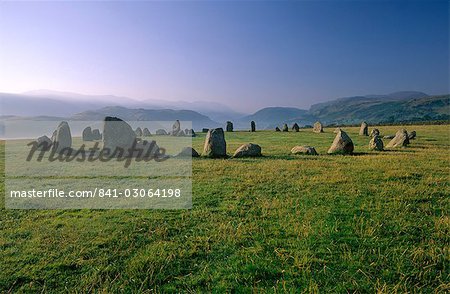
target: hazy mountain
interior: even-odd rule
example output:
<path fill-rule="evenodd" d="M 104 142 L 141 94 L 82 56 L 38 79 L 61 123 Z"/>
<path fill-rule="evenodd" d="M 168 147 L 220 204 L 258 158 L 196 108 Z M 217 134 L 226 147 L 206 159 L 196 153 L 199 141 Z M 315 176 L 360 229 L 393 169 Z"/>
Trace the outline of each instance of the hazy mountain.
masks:
<path fill-rule="evenodd" d="M 297 122 L 300 125 L 310 124 L 315 122 L 316 118 L 309 113 L 309 111 L 297 108 L 289 107 L 268 107 L 260 110 L 251 115 L 239 119 L 238 123 L 238 127 L 244 126 L 244 128 L 249 128 L 250 123 L 252 120 L 256 122 L 258 130 L 259 129 L 275 128 L 277 126 L 281 126 L 285 123 Z"/>
<path fill-rule="evenodd" d="M 208 117 L 197 112 L 190 110 L 155 109 L 131 109 L 118 106 L 107 107 L 92 111 L 86 111 L 74 115 L 69 118 L 71 120 L 96 121 L 103 120 L 105 116 L 115 116 L 127 121 L 173 121 L 177 120 L 184 121 L 192 121 L 192 125 L 195 130 L 198 130 L 202 128 L 209 128 L 218 127 L 221 125 Z"/>

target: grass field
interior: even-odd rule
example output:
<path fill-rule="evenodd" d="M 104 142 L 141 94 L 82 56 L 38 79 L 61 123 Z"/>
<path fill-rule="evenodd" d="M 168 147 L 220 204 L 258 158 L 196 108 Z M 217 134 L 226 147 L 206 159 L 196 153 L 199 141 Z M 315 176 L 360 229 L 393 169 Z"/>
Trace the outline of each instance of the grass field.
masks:
<path fill-rule="evenodd" d="M 357 128 L 344 128 L 355 142 L 355 156 L 330 156 L 325 153 L 334 138 L 333 129 L 326 129 L 324 134 L 315 134 L 309 129 L 294 133 L 278 133 L 271 131 L 226 133 L 229 155 L 241 144 L 251 142 L 262 146 L 263 158 L 249 159 L 193 159 L 193 210 L 5 210 L 2 198 L 0 216 L 0 292 L 125 292 L 299 292 L 450 292 L 450 203 L 450 125 L 435 126 L 407 126 L 408 131 L 417 130 L 418 137 L 408 148 L 383 152 L 368 152 L 368 137 L 359 137 Z M 293 145 L 313 145 L 321 156 L 294 156 L 289 154 Z M 201 151 L 205 133 L 193 139 L 194 148 Z M 400 126 L 379 127 L 382 134 L 394 134 Z M 0 188 L 4 194 L 3 176 Z M 3 143 L 0 150 L 4 156 Z"/>

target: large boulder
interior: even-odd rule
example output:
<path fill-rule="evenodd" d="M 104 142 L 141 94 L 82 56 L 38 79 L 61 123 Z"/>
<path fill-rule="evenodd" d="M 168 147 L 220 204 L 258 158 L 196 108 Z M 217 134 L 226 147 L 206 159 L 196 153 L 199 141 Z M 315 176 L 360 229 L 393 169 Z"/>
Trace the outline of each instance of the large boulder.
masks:
<path fill-rule="evenodd" d="M 412 131 L 408 136 L 409 140 L 414 140 L 416 137 L 416 131 Z"/>
<path fill-rule="evenodd" d="M 314 125 L 313 128 L 313 132 L 318 133 L 323 133 L 323 127 L 321 123 L 322 122 L 317 121 Z"/>
<path fill-rule="evenodd" d="M 292 148 L 291 151 L 292 154 L 297 154 L 314 155 L 318 155 L 314 147 L 308 146 L 296 146 Z"/>
<path fill-rule="evenodd" d="M 53 151 L 54 149 L 56 153 L 59 153 L 65 149 L 70 149 L 72 145 L 72 140 L 70 128 L 67 122 L 63 121 L 57 127 L 54 140 L 52 144 L 53 146 Z"/>
<path fill-rule="evenodd" d="M 173 125 L 172 128 L 172 130 L 171 135 L 174 136 L 180 136 L 180 132 L 182 132 L 181 127 L 180 121 L 178 120 L 176 120 Z"/>
<path fill-rule="evenodd" d="M 369 143 L 369 149 L 372 150 L 379 151 L 383 151 L 384 149 L 384 145 L 382 140 L 379 135 L 374 135 L 371 139 Z"/>
<path fill-rule="evenodd" d="M 276 132 L 281 132 L 280 128 L 277 126 L 275 129 Z"/>
<path fill-rule="evenodd" d="M 372 130 L 370 134 L 371 137 L 378 136 L 380 136 L 380 131 L 376 128 L 372 129 Z"/>
<path fill-rule="evenodd" d="M 168 135 L 167 131 L 163 129 L 159 129 L 157 130 L 156 130 L 155 134 L 158 135 Z"/>
<path fill-rule="evenodd" d="M 138 126 L 135 130 L 136 137 L 142 137 L 143 133 L 142 129 L 139 127 Z"/>
<path fill-rule="evenodd" d="M 251 121 L 251 132 L 255 132 L 256 130 L 256 125 L 254 121 Z"/>
<path fill-rule="evenodd" d="M 337 134 L 331 146 L 328 151 L 329 154 L 350 154 L 352 153 L 354 149 L 354 145 L 351 139 L 347 134 L 347 133 L 342 130 L 340 130 Z"/>
<path fill-rule="evenodd" d="M 218 128 L 214 129 L 210 129 L 206 135 L 203 152 L 202 155 L 207 157 L 214 158 L 226 157 L 227 156 L 226 151 L 226 143 L 224 135 L 224 132 L 222 128 Z"/>
<path fill-rule="evenodd" d="M 90 128 L 89 126 L 85 128 L 82 133 L 82 140 L 85 141 L 92 141 L 94 140 L 93 137 L 91 126 Z"/>
<path fill-rule="evenodd" d="M 190 147 L 184 147 L 181 152 L 176 156 L 180 157 L 198 157 L 200 156 L 196 150 L 194 148 Z"/>
<path fill-rule="evenodd" d="M 229 132 L 233 132 L 233 123 L 231 121 L 227 121 L 226 124 L 226 131 Z"/>
<path fill-rule="evenodd" d="M 52 141 L 48 136 L 45 135 L 40 137 L 36 139 L 37 145 L 37 150 L 40 150 L 47 151 L 51 149 Z"/>
<path fill-rule="evenodd" d="M 398 130 L 395 136 L 386 146 L 387 148 L 391 148 L 406 147 L 409 143 L 409 137 L 407 131 L 404 129 L 400 129 L 402 130 Z"/>
<path fill-rule="evenodd" d="M 237 158 L 244 157 L 257 157 L 262 156 L 261 152 L 261 148 L 259 145 L 251 143 L 249 143 L 241 146 L 236 150 L 233 156 L 233 157 Z"/>
<path fill-rule="evenodd" d="M 119 149 L 123 149 L 125 154 L 127 154 L 129 149 L 132 147 L 136 139 L 136 134 L 128 123 L 119 118 L 115 117 L 111 117 L 107 116 L 109 117 L 105 117 L 103 127 L 103 150 L 109 150 L 109 156 L 113 155 L 115 152 L 120 153 Z"/>
<path fill-rule="evenodd" d="M 359 133 L 359 135 L 363 136 L 367 136 L 369 135 L 368 132 L 368 124 L 366 122 L 362 122 L 361 125 Z"/>
<path fill-rule="evenodd" d="M 144 128 L 142 132 L 142 135 L 145 137 L 150 137 L 151 135 L 151 133 L 148 128 Z"/>
<path fill-rule="evenodd" d="M 288 132 L 289 130 L 288 126 L 286 125 L 288 124 L 284 124 L 283 127 L 282 131 L 284 132 Z"/>
<path fill-rule="evenodd" d="M 292 130 L 296 132 L 299 132 L 299 128 L 300 129 L 298 124 L 296 123 L 294 123 L 292 127 Z"/>

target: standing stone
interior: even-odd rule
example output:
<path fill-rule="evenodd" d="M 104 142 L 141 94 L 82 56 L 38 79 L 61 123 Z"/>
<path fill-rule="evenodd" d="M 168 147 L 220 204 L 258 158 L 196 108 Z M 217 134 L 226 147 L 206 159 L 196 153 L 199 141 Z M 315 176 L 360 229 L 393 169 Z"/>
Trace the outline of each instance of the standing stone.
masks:
<path fill-rule="evenodd" d="M 226 143 L 223 130 L 222 128 L 217 128 L 215 129 L 210 129 L 207 134 L 205 140 L 203 154 L 201 155 L 208 157 L 215 158 L 222 157 L 226 157 Z"/>
<path fill-rule="evenodd" d="M 288 132 L 289 131 L 288 128 L 287 124 L 284 124 L 283 127 L 282 131 L 284 132 Z"/>
<path fill-rule="evenodd" d="M 167 130 L 161 129 L 157 129 L 159 130 L 156 130 L 155 134 L 158 135 L 167 135 L 169 134 L 165 131 Z"/>
<path fill-rule="evenodd" d="M 413 132 L 409 133 L 409 137 L 408 135 L 409 140 L 414 140 L 416 137 L 416 131 L 411 131 Z"/>
<path fill-rule="evenodd" d="M 281 132 L 280 128 L 277 126 L 275 129 L 276 132 Z"/>
<path fill-rule="evenodd" d="M 318 133 L 323 133 L 323 128 L 322 124 L 318 121 L 314 124 L 313 128 L 313 132 Z"/>
<path fill-rule="evenodd" d="M 181 133 L 181 128 L 180 121 L 178 120 L 176 120 L 172 127 L 172 136 L 179 136 L 180 131 Z"/>
<path fill-rule="evenodd" d="M 386 146 L 388 148 L 392 148 L 405 147 L 410 143 L 409 141 L 409 137 L 407 131 L 404 129 L 400 129 L 402 130 L 398 130 L 395 136 Z"/>
<path fill-rule="evenodd" d="M 352 153 L 354 149 L 354 145 L 350 137 L 342 130 L 340 130 L 337 134 L 331 146 L 328 151 L 329 154 L 350 154 Z"/>
<path fill-rule="evenodd" d="M 103 150 L 109 150 L 110 157 L 114 152 L 120 153 L 119 148 L 123 149 L 125 155 L 128 154 L 128 150 L 132 147 L 136 139 L 136 134 L 133 130 L 130 125 L 121 119 L 116 117 L 111 117 L 107 116 L 104 120 L 103 129 Z"/>
<path fill-rule="evenodd" d="M 141 128 L 139 127 L 137 127 L 135 131 L 136 137 L 142 137 L 143 133 Z"/>
<path fill-rule="evenodd" d="M 45 135 L 40 137 L 36 140 L 37 144 L 37 150 L 40 150 L 47 151 L 51 149 L 52 141 L 50 138 Z"/>
<path fill-rule="evenodd" d="M 342 129 L 338 127 L 332 132 L 335 134 L 339 133 L 341 130 Z"/>
<path fill-rule="evenodd" d="M 374 135 L 370 141 L 369 144 L 369 149 L 372 150 L 379 151 L 383 151 L 384 149 L 384 145 L 382 140 L 379 135 Z"/>
<path fill-rule="evenodd" d="M 255 132 L 256 130 L 256 125 L 254 121 L 251 121 L 251 132 Z"/>
<path fill-rule="evenodd" d="M 56 139 L 57 130 L 56 130 L 52 133 L 51 140 L 53 143 Z"/>
<path fill-rule="evenodd" d="M 144 137 L 148 137 L 152 135 L 151 134 L 148 128 L 144 128 L 143 131 L 143 135 Z"/>
<path fill-rule="evenodd" d="M 203 128 L 202 131 L 203 132 L 205 133 L 209 131 L 209 129 L 207 128 Z"/>
<path fill-rule="evenodd" d="M 376 128 L 372 129 L 372 130 L 370 134 L 371 137 L 378 136 L 380 136 L 380 131 Z"/>
<path fill-rule="evenodd" d="M 241 146 L 236 150 L 233 156 L 233 157 L 237 158 L 244 157 L 257 157 L 262 156 L 261 152 L 261 148 L 259 145 L 251 143 L 249 143 Z"/>
<path fill-rule="evenodd" d="M 100 129 L 95 129 L 93 130 L 92 131 L 92 139 L 95 140 L 101 140 L 102 138 L 102 136 L 99 130 Z"/>
<path fill-rule="evenodd" d="M 82 140 L 85 141 L 94 141 L 92 132 L 91 127 L 90 128 L 89 126 L 85 128 L 82 133 Z"/>
<path fill-rule="evenodd" d="M 70 128 L 67 122 L 63 120 L 59 125 L 56 130 L 55 138 L 52 144 L 53 144 L 53 148 L 57 154 L 64 150 L 63 149 L 67 148 L 71 148 L 72 144 L 72 140 Z"/>
<path fill-rule="evenodd" d="M 297 154 L 314 155 L 318 155 L 314 147 L 308 146 L 296 146 L 292 148 L 291 151 L 292 154 Z"/>
<path fill-rule="evenodd" d="M 298 124 L 296 123 L 294 123 L 292 127 L 292 130 L 296 132 L 299 132 L 299 128 L 300 129 Z"/>
<path fill-rule="evenodd" d="M 226 131 L 229 132 L 233 132 L 233 123 L 231 121 L 227 121 L 226 126 Z"/>
<path fill-rule="evenodd" d="M 192 137 L 196 137 L 196 134 L 194 130 L 192 129 L 189 130 L 189 135 Z"/>
<path fill-rule="evenodd" d="M 368 124 L 366 122 L 362 122 L 359 133 L 359 135 L 363 136 L 367 136 L 369 135 L 368 132 Z"/>

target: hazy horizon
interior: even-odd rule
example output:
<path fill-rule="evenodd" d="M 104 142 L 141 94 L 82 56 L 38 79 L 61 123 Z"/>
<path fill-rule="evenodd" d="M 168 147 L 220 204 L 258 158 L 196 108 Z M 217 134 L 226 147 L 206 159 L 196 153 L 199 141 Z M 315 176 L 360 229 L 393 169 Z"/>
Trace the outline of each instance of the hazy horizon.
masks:
<path fill-rule="evenodd" d="M 220 103 L 242 112 L 249 113 L 267 106 L 284 106 L 308 109 L 310 105 L 342 97 L 375 94 L 385 94 L 401 91 L 420 91 L 431 95 L 449 93 L 449 3 L 445 1 L 426 2 L 385 1 L 381 2 L 168 2 L 0 2 L 0 92 L 17 93 L 43 89 L 93 95 L 112 95 L 141 100 L 185 101 L 190 102 L 204 101 Z"/>

